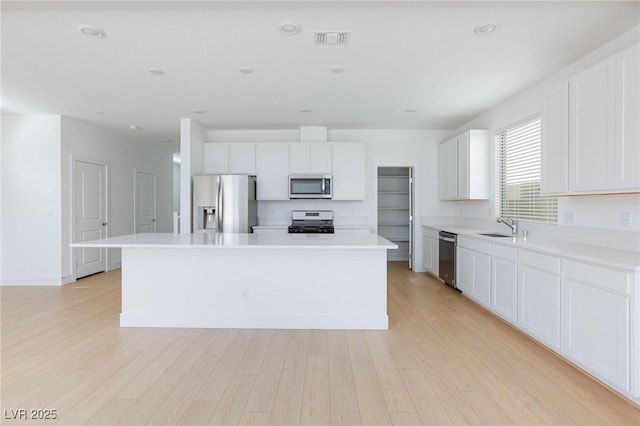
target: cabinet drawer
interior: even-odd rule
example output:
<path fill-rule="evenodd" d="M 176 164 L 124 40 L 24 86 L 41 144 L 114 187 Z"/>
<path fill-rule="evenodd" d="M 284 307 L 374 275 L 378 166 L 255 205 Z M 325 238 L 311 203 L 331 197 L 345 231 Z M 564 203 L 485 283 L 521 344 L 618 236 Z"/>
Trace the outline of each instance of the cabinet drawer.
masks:
<path fill-rule="evenodd" d="M 517 249 L 514 247 L 509 247 L 504 245 L 498 244 L 492 244 L 492 255 L 498 257 L 514 262 L 518 261 L 517 260 Z"/>
<path fill-rule="evenodd" d="M 480 239 L 466 237 L 462 236 L 458 236 L 457 245 L 463 247 L 482 253 L 490 255 L 491 253 L 491 243 Z"/>
<path fill-rule="evenodd" d="M 561 261 L 559 257 L 551 256 L 538 253 L 526 250 L 518 249 L 518 263 L 525 265 L 554 274 L 559 275 L 561 270 Z"/>
<path fill-rule="evenodd" d="M 629 273 L 623 271 L 565 259 L 562 264 L 563 268 L 563 277 L 573 279 L 577 281 L 590 284 L 601 288 L 615 291 L 627 294 L 631 294 L 631 278 Z"/>

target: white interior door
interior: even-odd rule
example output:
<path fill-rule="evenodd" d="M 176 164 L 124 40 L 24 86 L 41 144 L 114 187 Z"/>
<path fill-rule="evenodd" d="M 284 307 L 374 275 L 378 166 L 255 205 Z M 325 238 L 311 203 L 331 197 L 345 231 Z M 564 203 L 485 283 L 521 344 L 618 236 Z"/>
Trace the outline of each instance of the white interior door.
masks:
<path fill-rule="evenodd" d="M 156 174 L 151 172 L 135 171 L 135 233 L 141 233 L 156 232 Z"/>
<path fill-rule="evenodd" d="M 73 202 L 75 215 L 75 242 L 82 242 L 106 237 L 107 218 L 106 199 L 106 165 L 76 160 L 74 164 L 74 198 Z M 76 279 L 106 270 L 106 250 L 102 248 L 76 248 Z"/>

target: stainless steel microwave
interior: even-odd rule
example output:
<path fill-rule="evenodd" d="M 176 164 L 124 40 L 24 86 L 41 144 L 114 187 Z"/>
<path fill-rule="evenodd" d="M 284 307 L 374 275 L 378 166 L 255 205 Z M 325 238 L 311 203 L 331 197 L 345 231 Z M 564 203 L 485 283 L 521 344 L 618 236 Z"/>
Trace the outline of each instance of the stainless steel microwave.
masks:
<path fill-rule="evenodd" d="M 293 174 L 289 176 L 289 199 L 332 199 L 332 177 L 328 174 Z"/>

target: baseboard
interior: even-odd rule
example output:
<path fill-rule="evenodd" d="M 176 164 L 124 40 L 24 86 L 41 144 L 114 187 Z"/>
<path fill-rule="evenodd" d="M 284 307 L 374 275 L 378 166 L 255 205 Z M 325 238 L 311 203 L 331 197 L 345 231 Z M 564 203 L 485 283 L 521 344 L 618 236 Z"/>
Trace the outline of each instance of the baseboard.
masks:
<path fill-rule="evenodd" d="M 62 286 L 62 280 L 60 277 L 44 276 L 18 276 L 8 277 L 4 276 L 0 285 L 1 286 Z"/>
<path fill-rule="evenodd" d="M 388 329 L 388 315 L 250 315 L 216 314 L 161 313 L 120 313 L 120 327 L 167 327 L 190 328 L 239 328 L 262 329 L 371 329 L 384 330 Z"/>

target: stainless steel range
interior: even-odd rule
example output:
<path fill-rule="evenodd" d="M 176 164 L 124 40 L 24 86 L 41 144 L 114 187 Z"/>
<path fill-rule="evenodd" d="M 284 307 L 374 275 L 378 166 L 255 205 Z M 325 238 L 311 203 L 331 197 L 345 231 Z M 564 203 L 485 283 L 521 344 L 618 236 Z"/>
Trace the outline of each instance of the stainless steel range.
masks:
<path fill-rule="evenodd" d="M 294 210 L 292 213 L 292 222 L 288 229 L 288 233 L 334 233 L 333 218 L 333 212 L 325 210 Z"/>

